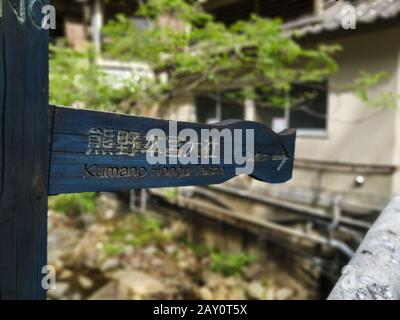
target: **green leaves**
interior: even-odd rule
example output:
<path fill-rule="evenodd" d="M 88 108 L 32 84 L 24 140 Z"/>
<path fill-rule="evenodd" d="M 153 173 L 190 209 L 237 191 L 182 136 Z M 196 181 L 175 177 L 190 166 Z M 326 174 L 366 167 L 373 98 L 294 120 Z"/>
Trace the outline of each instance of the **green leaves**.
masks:
<path fill-rule="evenodd" d="M 226 276 L 232 276 L 240 273 L 243 269 L 245 267 L 255 261 L 255 258 L 243 252 L 233 253 L 227 253 L 215 252 L 211 254 L 211 262 L 210 267 L 212 271 L 216 272 L 221 273 Z"/>
<path fill-rule="evenodd" d="M 137 99 L 135 84 L 130 81 L 118 88 L 112 85 L 113 80 L 107 75 L 97 66 L 93 63 L 94 57 L 90 49 L 86 52 L 79 52 L 67 47 L 62 42 L 55 45 L 51 45 L 50 50 L 50 103 L 55 104 L 80 108 L 115 111 L 119 110 L 130 111 L 131 107 Z"/>
<path fill-rule="evenodd" d="M 142 79 L 140 83 L 128 82 L 118 90 L 112 87 L 104 74 L 92 62 L 94 58 L 91 52 L 79 53 L 62 46 L 53 46 L 51 58 L 51 99 L 54 103 L 106 110 L 131 112 L 132 108 L 138 105 L 145 107 L 156 105 L 167 105 L 171 99 L 186 93 L 201 90 L 210 90 L 217 91 L 221 88 L 242 88 L 243 92 L 240 98 L 245 98 L 251 92 L 251 98 L 267 100 L 273 104 L 283 99 L 282 92 L 289 91 L 293 81 L 318 81 L 335 72 L 337 66 L 332 56 L 337 50 L 337 46 L 322 46 L 317 49 L 305 49 L 293 39 L 284 34 L 280 19 L 269 20 L 253 15 L 249 21 L 240 21 L 230 26 L 215 21 L 213 16 L 203 11 L 197 1 L 171 0 L 149 0 L 136 11 L 136 19 L 145 19 L 146 25 L 120 14 L 103 28 L 104 37 L 103 54 L 106 59 L 131 62 L 140 61 L 149 65 L 155 73 L 154 79 Z"/>
<path fill-rule="evenodd" d="M 71 217 L 76 217 L 80 215 L 85 214 L 91 213 L 92 214 L 96 212 L 96 202 L 95 204 L 96 197 L 96 193 L 86 193 L 78 195 L 74 194 L 61 195 L 55 196 L 50 198 L 49 204 L 49 208 L 58 212 L 63 213 Z"/>
<path fill-rule="evenodd" d="M 109 59 L 130 62 L 146 62 L 155 72 L 155 78 L 144 78 L 139 81 L 129 81 L 117 88 L 111 85 L 112 81 L 93 63 L 94 57 L 91 51 L 80 53 L 61 45 L 51 47 L 50 97 L 52 103 L 103 110 L 120 111 L 131 113 L 133 108 L 139 105 L 144 108 L 156 105 L 167 105 L 170 100 L 187 92 L 233 88 L 242 90 L 235 99 L 251 98 L 267 105 L 280 107 L 288 105 L 284 92 L 290 92 L 293 82 L 319 82 L 336 72 L 338 67 L 332 56 L 341 49 L 339 45 L 321 45 L 317 48 L 305 48 L 282 31 L 282 25 L 279 19 L 267 19 L 254 15 L 247 21 L 239 21 L 230 26 L 215 21 L 213 16 L 203 11 L 197 1 L 171 0 L 149 0 L 136 11 L 136 17 L 146 21 L 146 25 L 120 14 L 104 27 L 104 56 Z M 383 80 L 385 73 L 370 74 L 362 73 L 354 82 L 351 88 L 364 103 L 376 107 L 387 106 L 392 107 L 396 106 L 398 97 L 394 94 L 386 93 L 372 99 L 369 90 Z"/>
<path fill-rule="evenodd" d="M 387 91 L 383 91 L 379 90 L 378 86 L 382 84 L 383 81 L 387 80 L 389 76 L 389 72 L 383 71 L 372 73 L 364 71 L 360 71 L 352 84 L 341 85 L 337 85 L 338 88 L 348 90 L 354 91 L 357 96 L 366 106 L 374 108 L 385 108 L 392 109 L 397 108 L 398 104 L 400 100 L 400 95 L 394 92 Z"/>
<path fill-rule="evenodd" d="M 154 80 L 155 87 L 160 88 L 160 93 L 153 90 L 152 95 L 161 105 L 173 97 L 189 91 L 200 90 L 211 86 L 215 91 L 220 87 L 233 87 L 237 88 L 251 86 L 261 93 L 260 88 L 270 87 L 269 93 L 288 90 L 294 81 L 319 81 L 336 70 L 336 64 L 331 56 L 338 48 L 334 46 L 325 46 L 315 50 L 302 48 L 295 40 L 285 35 L 282 31 L 281 21 L 265 19 L 254 15 L 249 21 L 240 21 L 228 27 L 215 21 L 211 15 L 203 11 L 196 1 L 172 0 L 150 0 L 138 10 L 137 15 L 150 21 L 149 28 L 145 30 L 140 29 L 126 17 L 120 16 L 104 28 L 103 32 L 106 39 L 105 54 L 109 58 L 135 61 L 140 60 L 148 62 L 157 73 L 167 73 L 170 86 L 160 85 L 160 77 Z"/>
<path fill-rule="evenodd" d="M 156 19 L 164 15 L 174 16 L 176 18 L 186 23 L 192 24 L 199 27 L 203 26 L 208 22 L 212 20 L 212 16 L 202 11 L 200 6 L 200 2 L 195 0 L 190 1 L 176 0 L 148 0 L 144 5 L 140 6 L 139 10 L 137 11 L 137 15 L 153 19 Z"/>

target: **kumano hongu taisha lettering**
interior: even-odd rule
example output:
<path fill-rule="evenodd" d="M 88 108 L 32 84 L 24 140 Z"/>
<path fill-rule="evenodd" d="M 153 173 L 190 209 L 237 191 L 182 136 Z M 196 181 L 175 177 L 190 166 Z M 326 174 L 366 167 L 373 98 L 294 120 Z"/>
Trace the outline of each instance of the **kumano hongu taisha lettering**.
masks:
<path fill-rule="evenodd" d="M 209 167 L 198 165 L 199 166 L 183 167 L 185 166 L 172 167 L 154 166 L 149 170 L 144 167 L 123 167 L 109 166 L 87 165 L 85 167 L 84 176 L 87 178 L 144 178 L 149 175 L 155 177 L 174 177 L 178 179 L 193 176 L 201 176 L 224 175 L 224 168 L 217 166 L 209 166 Z"/>

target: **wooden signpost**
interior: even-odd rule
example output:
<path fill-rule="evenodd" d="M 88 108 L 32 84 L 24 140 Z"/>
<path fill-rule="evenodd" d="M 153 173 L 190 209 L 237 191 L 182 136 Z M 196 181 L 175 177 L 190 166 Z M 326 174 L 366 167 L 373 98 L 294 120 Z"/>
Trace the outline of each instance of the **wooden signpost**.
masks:
<path fill-rule="evenodd" d="M 0 294 L 2 299 L 44 299 L 47 295 L 41 284 L 43 276 L 42 269 L 46 264 L 47 256 L 47 207 L 49 156 L 47 113 L 48 109 L 48 32 L 38 29 L 32 19 L 41 12 L 40 6 L 28 6 L 27 2 L 23 7 L 20 1 L 1 0 L 0 35 L 0 173 Z M 29 14 L 21 9 L 29 8 L 36 11 Z"/>
<path fill-rule="evenodd" d="M 221 183 L 238 175 L 238 163 L 226 161 L 239 154 L 252 164 L 253 170 L 248 174 L 257 179 L 272 183 L 280 183 L 288 180 L 292 177 L 295 143 L 295 131 L 289 129 L 278 135 L 259 123 L 232 120 L 210 125 L 154 119 L 58 107 L 48 105 L 48 33 L 38 27 L 33 17 L 40 16 L 40 6 L 48 3 L 42 0 L 0 0 L 0 205 L 0 299 L 45 299 L 46 291 L 42 285 L 47 257 L 47 200 L 49 195 L 95 191 L 107 191 L 192 185 L 205 185 Z M 204 151 L 202 131 L 213 130 L 221 135 L 222 139 L 209 141 Z M 244 133 L 250 130 L 254 133 L 254 148 L 251 157 L 247 158 L 247 141 Z M 189 131 L 200 137 L 196 142 L 180 141 L 180 133 Z M 167 163 L 150 163 L 148 156 L 150 150 L 154 156 L 166 157 Z M 190 151 L 195 162 L 182 164 L 177 157 L 184 157 Z M 155 129 L 166 133 L 165 138 L 148 134 Z M 29 12 L 22 20 L 20 8 L 22 1 Z M 222 132 L 240 139 L 229 140 Z M 221 151 L 216 154 L 213 150 L 216 145 Z M 203 163 L 204 158 L 208 159 L 208 163 Z M 217 154 L 219 161 L 214 161 Z"/>

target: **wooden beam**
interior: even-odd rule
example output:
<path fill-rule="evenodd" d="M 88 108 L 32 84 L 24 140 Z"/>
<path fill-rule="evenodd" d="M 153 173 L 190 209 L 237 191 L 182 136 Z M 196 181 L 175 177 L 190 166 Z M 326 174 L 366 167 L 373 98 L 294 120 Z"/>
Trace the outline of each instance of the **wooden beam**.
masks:
<path fill-rule="evenodd" d="M 218 1 L 212 0 L 214 1 L 209 1 L 205 2 L 203 6 L 205 9 L 206 10 L 213 10 L 239 2 L 239 0 L 216 0 Z"/>
<path fill-rule="evenodd" d="M 49 164 L 48 159 L 48 133 L 47 122 L 48 100 L 48 32 L 37 27 L 31 19 L 41 16 L 41 7 L 37 1 L 29 0 L 10 1 L 0 0 L 3 14 L 0 18 L 0 164 L 0 238 L 0 299 L 44 299 L 47 295 L 41 284 L 43 275 L 41 270 L 46 264 L 47 252 L 47 197 Z M 43 5 L 48 2 L 42 0 Z"/>

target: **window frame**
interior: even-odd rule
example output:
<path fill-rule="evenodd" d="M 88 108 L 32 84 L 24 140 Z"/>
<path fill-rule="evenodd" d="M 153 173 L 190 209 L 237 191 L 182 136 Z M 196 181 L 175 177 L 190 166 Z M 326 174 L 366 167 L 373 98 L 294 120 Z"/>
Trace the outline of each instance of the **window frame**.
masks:
<path fill-rule="evenodd" d="M 301 138 L 320 139 L 325 139 L 329 137 L 329 111 L 330 99 L 329 95 L 330 91 L 330 84 L 329 79 L 325 79 L 326 83 L 326 111 L 325 115 L 326 119 L 325 126 L 324 128 L 296 128 L 297 132 L 297 136 Z M 217 92 L 215 102 L 216 100 L 215 111 L 215 118 L 209 120 L 212 120 L 212 123 L 222 121 L 222 109 L 223 107 L 221 101 L 221 92 Z M 291 93 L 286 93 L 285 96 L 287 103 L 283 110 L 284 110 L 283 118 L 285 122 L 285 127 L 288 128 L 290 127 L 291 115 L 291 107 L 288 105 L 289 101 L 289 94 Z M 242 106 L 244 113 L 244 119 L 246 116 L 246 104 L 244 100 Z M 194 103 L 197 115 L 197 110 L 198 106 L 195 98 Z M 199 92 L 198 95 L 206 94 L 206 92 Z M 196 115 L 197 121 L 199 120 Z"/>
<path fill-rule="evenodd" d="M 326 120 L 325 127 L 323 128 L 296 128 L 297 134 L 298 137 L 305 138 L 310 138 L 321 139 L 328 138 L 329 126 L 329 100 L 330 84 L 329 79 L 325 79 L 326 85 L 326 111 L 325 116 Z M 291 115 L 290 110 L 292 109 L 288 106 L 286 106 L 285 109 L 285 115 L 286 125 L 289 129 L 290 125 Z M 288 93 L 286 93 L 286 98 L 288 101 Z"/>
<path fill-rule="evenodd" d="M 207 119 L 208 120 L 205 124 L 217 123 L 223 121 L 223 105 L 221 92 L 217 92 L 215 95 L 215 104 L 214 108 L 215 112 L 215 116 L 216 117 Z M 196 115 L 196 121 L 200 122 L 199 121 L 198 112 L 198 107 L 196 99 L 200 96 L 207 96 L 207 92 L 197 92 L 199 93 L 195 94 L 194 100 L 194 104 Z M 242 110 L 243 111 L 242 120 L 245 120 L 246 108 L 245 101 L 242 101 L 242 103 L 237 103 L 238 105 Z"/>

